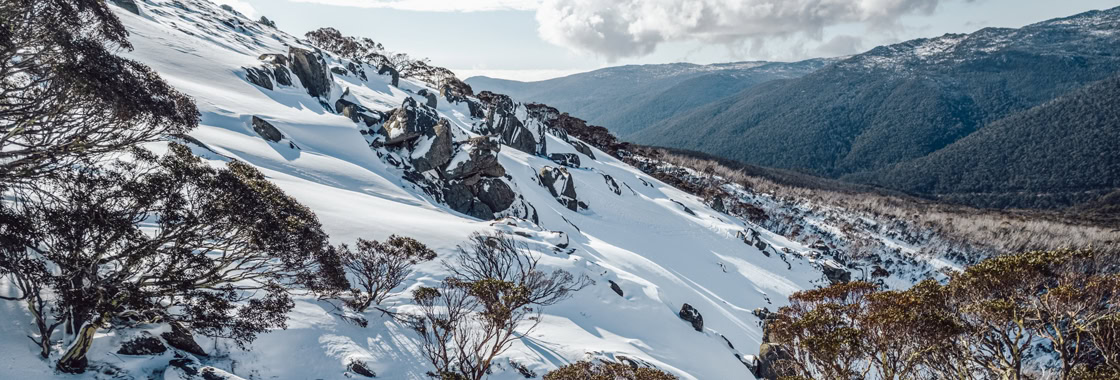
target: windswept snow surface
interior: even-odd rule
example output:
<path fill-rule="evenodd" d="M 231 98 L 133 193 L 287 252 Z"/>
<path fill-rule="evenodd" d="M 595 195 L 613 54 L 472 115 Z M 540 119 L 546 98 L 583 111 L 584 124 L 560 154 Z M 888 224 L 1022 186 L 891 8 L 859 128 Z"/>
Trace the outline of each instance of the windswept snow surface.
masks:
<path fill-rule="evenodd" d="M 271 180 L 315 211 L 334 243 L 352 242 L 356 238 L 383 239 L 392 234 L 411 236 L 434 248 L 444 260 L 474 231 L 514 231 L 542 257 L 544 265 L 590 276 L 596 283 L 560 304 L 545 309 L 542 323 L 503 355 L 491 379 L 523 378 L 509 363 L 510 359 L 540 374 L 580 359 L 626 357 L 692 379 L 753 378 L 734 354 L 755 355 L 762 338 L 760 324 L 751 309 L 781 307 L 791 293 L 827 284 L 819 269 L 808 260 L 790 255 L 788 264 L 777 255 L 765 255 L 736 235 L 752 227 L 776 250 L 807 251 L 806 247 L 709 208 L 701 200 L 654 179 L 598 150 L 595 161 L 584 155 L 582 168 L 570 170 L 581 200 L 590 204 L 587 210 L 572 212 L 559 203 L 535 179 L 540 168 L 555 163 L 505 146 L 498 157 L 508 174 L 507 180 L 539 213 L 539 225 L 523 220 L 482 221 L 450 210 L 401 177 L 400 170 L 384 162 L 368 145 L 355 122 L 332 112 L 307 94 L 293 75 L 296 86 L 267 90 L 246 82 L 243 67 L 258 66 L 261 53 L 288 53 L 287 44 L 302 46 L 298 39 L 198 0 L 148 0 L 140 2 L 141 16 L 113 7 L 130 32 L 135 51 L 123 53 L 153 67 L 171 84 L 194 98 L 202 114 L 202 125 L 190 134 L 204 145 L 194 151 L 218 164 L 233 158 L 256 166 Z M 225 341 L 199 337 L 201 345 L 216 354 L 198 361 L 245 378 L 270 379 L 347 379 L 346 364 L 353 359 L 363 360 L 382 379 L 423 379 L 430 368 L 420 354 L 414 333 L 376 311 L 365 314 L 371 323 L 366 329 L 344 321 L 330 304 L 303 297 L 292 311 L 287 329 L 265 333 L 245 351 Z M 36 347 L 23 337 L 31 331 L 25 312 L 14 301 L 0 303 L 0 377 L 16 379 L 54 378 L 51 362 L 38 359 Z M 390 85 L 390 77 L 370 75 L 367 81 L 335 75 L 329 105 L 347 89 L 366 107 L 385 112 L 427 86 L 403 77 L 398 88 Z M 134 357 L 113 354 L 127 331 L 102 330 L 90 358 L 104 368 L 117 368 L 124 378 L 160 378 L 172 356 Z M 438 260 L 422 264 L 396 296 L 386 302 L 388 309 L 410 311 L 410 289 L 423 285 L 435 285 L 445 274 Z M 440 97 L 438 112 L 466 135 L 476 121 L 463 106 L 450 104 Z M 287 139 L 270 144 L 252 131 L 253 115 L 271 122 Z M 704 332 L 697 332 L 676 314 L 686 302 L 703 314 Z M 576 152 L 575 148 L 556 136 L 548 136 L 549 153 Z M 614 178 L 623 192 L 617 196 L 604 182 L 604 173 Z M 565 233 L 571 244 L 564 250 L 553 249 L 560 233 Z M 621 298 L 609 288 L 609 279 L 625 291 Z M 101 373 L 89 373 L 72 378 L 112 377 Z"/>

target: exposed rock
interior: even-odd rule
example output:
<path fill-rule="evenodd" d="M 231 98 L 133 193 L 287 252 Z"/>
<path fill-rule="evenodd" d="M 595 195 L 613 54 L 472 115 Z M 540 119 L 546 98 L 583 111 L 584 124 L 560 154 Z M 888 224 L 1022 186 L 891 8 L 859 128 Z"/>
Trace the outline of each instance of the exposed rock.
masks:
<path fill-rule="evenodd" d="M 544 125 L 539 123 L 536 134 L 516 117 L 518 106 L 509 96 L 484 91 L 477 96 L 486 112 L 477 116 L 485 118 L 479 129 L 479 133 L 499 136 L 501 142 L 523 152 L 536 155 L 545 153 Z"/>
<path fill-rule="evenodd" d="M 302 84 L 307 90 L 308 94 L 317 98 L 325 98 L 329 97 L 332 82 L 330 72 L 327 68 L 324 60 L 317 54 L 307 50 L 295 47 L 289 47 L 290 69 L 300 80 Z"/>
<path fill-rule="evenodd" d="M 111 0 L 112 3 L 128 11 L 137 15 L 140 15 L 140 11 L 137 5 L 134 0 Z"/>
<path fill-rule="evenodd" d="M 788 371 L 782 371 L 778 362 L 785 360 L 791 360 L 793 357 L 787 348 L 779 344 L 773 343 L 763 343 L 760 347 L 756 377 L 763 379 L 767 379 L 772 380 L 791 375 Z"/>
<path fill-rule="evenodd" d="M 261 24 L 272 28 L 276 28 L 276 26 L 275 22 L 262 15 L 258 21 Z"/>
<path fill-rule="evenodd" d="M 372 378 L 376 377 L 376 373 L 369 369 L 366 364 L 356 359 L 352 359 L 347 366 L 348 371 L 365 377 Z"/>
<path fill-rule="evenodd" d="M 469 96 L 473 96 L 473 90 L 470 85 L 456 78 L 452 77 L 440 86 L 440 95 L 450 103 L 457 103 L 467 101 Z"/>
<path fill-rule="evenodd" d="M 347 62 L 347 70 L 356 75 L 363 81 L 367 81 L 368 78 L 364 69 L 361 65 L 356 64 L 353 62 Z"/>
<path fill-rule="evenodd" d="M 558 164 L 572 168 L 579 168 L 581 164 L 580 160 L 578 155 L 570 153 L 553 153 L 548 156 L 549 159 Z"/>
<path fill-rule="evenodd" d="M 124 355 L 156 355 L 167 351 L 167 348 L 161 340 L 147 331 L 143 331 L 135 337 L 123 342 L 117 353 Z"/>
<path fill-rule="evenodd" d="M 727 213 L 726 207 L 722 197 L 717 196 L 712 198 L 712 208 L 716 211 L 722 213 Z"/>
<path fill-rule="evenodd" d="M 288 56 L 281 54 L 269 53 L 267 54 L 263 54 L 258 57 L 259 60 L 266 62 L 284 66 L 288 66 Z"/>
<path fill-rule="evenodd" d="M 699 311 L 690 305 L 686 303 L 682 305 L 682 307 L 678 314 L 679 318 L 690 323 L 695 330 L 699 332 L 703 332 L 703 318 Z"/>
<path fill-rule="evenodd" d="M 569 143 L 579 152 L 585 155 L 594 160 L 595 158 L 591 147 L 584 143 L 576 140 L 568 140 Z"/>
<path fill-rule="evenodd" d="M 335 111 L 357 123 L 362 123 L 369 127 L 388 119 L 388 115 L 382 112 L 370 109 L 345 99 L 341 98 L 335 103 Z"/>
<path fill-rule="evenodd" d="M 890 276 L 890 272 L 886 269 L 881 266 L 876 265 L 871 273 L 872 277 L 878 278 Z"/>
<path fill-rule="evenodd" d="M 828 280 L 833 284 L 840 284 L 850 282 L 851 278 L 851 273 L 846 270 L 826 264 L 821 266 L 822 267 L 822 271 Z"/>
<path fill-rule="evenodd" d="M 810 245 L 809 248 L 819 251 L 825 254 L 831 253 L 830 252 L 830 248 L 821 240 L 817 240 L 817 241 Z"/>
<path fill-rule="evenodd" d="M 198 344 L 195 340 L 192 334 L 188 329 L 177 322 L 170 322 L 172 330 L 161 334 L 161 337 L 172 347 L 193 354 L 201 356 L 207 356 L 207 354 Z"/>
<path fill-rule="evenodd" d="M 349 76 L 350 73 L 345 69 L 341 67 L 331 67 L 330 70 L 333 74 L 345 76 Z"/>
<path fill-rule="evenodd" d="M 460 146 L 465 147 L 464 151 L 459 152 L 458 155 L 468 155 L 467 159 L 463 160 L 456 160 L 444 170 L 445 177 L 449 179 L 463 179 L 471 176 L 477 174 L 488 177 L 500 177 L 505 175 L 505 170 L 498 161 L 497 154 L 501 146 L 485 137 L 468 139 L 468 143 Z"/>
<path fill-rule="evenodd" d="M 475 198 L 469 187 L 460 182 L 456 182 L 448 185 L 443 190 L 444 201 L 454 210 L 464 213 L 468 213 L 471 209 Z"/>
<path fill-rule="evenodd" d="M 427 106 L 435 109 L 438 105 L 437 95 L 431 92 L 426 89 L 422 89 L 416 93 L 417 95 L 425 97 Z"/>
<path fill-rule="evenodd" d="M 244 69 L 246 70 L 246 80 L 255 85 L 272 91 L 274 88 L 271 78 L 271 72 L 265 69 L 249 67 Z"/>
<path fill-rule="evenodd" d="M 220 369 L 209 366 L 205 366 L 191 359 L 183 358 L 171 360 L 164 374 L 164 379 L 195 380 L 245 380 L 245 379 Z"/>
<path fill-rule="evenodd" d="M 760 239 L 757 239 L 755 243 L 755 247 L 764 253 L 768 256 L 770 255 L 766 252 L 766 251 L 769 246 L 767 243 Z"/>
<path fill-rule="evenodd" d="M 395 145 L 404 142 L 414 140 L 422 135 L 435 136 L 435 131 L 434 127 L 439 121 L 438 113 L 432 108 L 417 104 L 413 98 L 409 97 L 404 99 L 402 106 L 393 112 L 383 126 L 384 133 L 388 138 L 384 144 L 389 145 Z"/>
<path fill-rule="evenodd" d="M 604 173 L 602 174 L 607 185 L 608 189 L 617 195 L 621 195 L 622 192 L 620 187 L 617 183 L 613 178 L 613 177 L 609 175 Z"/>
<path fill-rule="evenodd" d="M 399 80 L 400 76 L 398 71 L 394 68 L 390 66 L 386 65 L 381 65 L 378 71 L 378 75 L 391 75 L 391 82 L 392 86 L 397 87 L 399 86 Z"/>
<path fill-rule="evenodd" d="M 417 171 L 423 172 L 444 167 L 450 162 L 453 152 L 453 140 L 450 122 L 446 119 L 441 118 L 433 128 L 433 135 L 430 139 L 430 145 L 425 153 L 420 157 L 413 157 L 413 164 Z"/>
<path fill-rule="evenodd" d="M 500 179 L 496 178 L 483 178 L 472 187 L 473 193 L 480 201 L 488 206 L 488 208 L 496 212 L 502 211 L 507 209 L 513 204 L 516 199 L 517 195 L 510 186 Z"/>
<path fill-rule="evenodd" d="M 252 116 L 252 126 L 254 131 L 264 139 L 271 142 L 279 142 L 284 137 L 281 132 L 268 122 L 256 116 Z"/>
<path fill-rule="evenodd" d="M 759 318 L 761 320 L 765 321 L 771 318 L 777 316 L 765 307 L 757 308 L 752 311 L 752 314 Z"/>
<path fill-rule="evenodd" d="M 621 288 L 618 284 L 611 280 L 608 280 L 611 289 L 617 294 L 621 297 L 625 296 Z"/>
<path fill-rule="evenodd" d="M 734 345 L 731 343 L 727 337 L 721 334 L 721 337 L 729 347 L 731 349 L 735 349 Z"/>
<path fill-rule="evenodd" d="M 261 70 L 270 68 L 271 76 L 277 85 L 292 86 L 291 73 L 288 68 L 288 60 L 287 56 L 280 54 L 262 54 L 258 59 L 265 63 Z"/>
<path fill-rule="evenodd" d="M 541 169 L 539 175 L 541 185 L 547 188 L 557 201 L 572 211 L 577 211 L 588 208 L 587 204 L 578 200 L 574 182 L 569 172 L 564 167 L 556 167 L 546 166 Z"/>

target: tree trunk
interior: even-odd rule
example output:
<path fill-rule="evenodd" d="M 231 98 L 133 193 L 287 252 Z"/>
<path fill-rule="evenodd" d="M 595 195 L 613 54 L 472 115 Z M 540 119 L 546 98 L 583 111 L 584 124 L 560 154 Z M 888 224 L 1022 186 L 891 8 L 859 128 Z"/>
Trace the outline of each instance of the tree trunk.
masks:
<path fill-rule="evenodd" d="M 92 345 L 94 336 L 102 322 L 103 318 L 98 318 L 93 321 L 85 323 L 78 331 L 78 335 L 65 354 L 59 360 L 56 367 L 59 371 L 70 373 L 80 373 L 84 372 L 88 364 L 87 355 Z"/>
<path fill-rule="evenodd" d="M 49 358 L 50 350 L 50 341 L 53 330 L 54 329 L 49 327 L 45 319 L 46 317 L 40 312 L 40 308 L 36 307 L 36 297 L 29 297 L 27 301 L 27 306 L 34 319 L 40 334 L 37 342 L 40 347 L 40 356 L 45 359 Z"/>

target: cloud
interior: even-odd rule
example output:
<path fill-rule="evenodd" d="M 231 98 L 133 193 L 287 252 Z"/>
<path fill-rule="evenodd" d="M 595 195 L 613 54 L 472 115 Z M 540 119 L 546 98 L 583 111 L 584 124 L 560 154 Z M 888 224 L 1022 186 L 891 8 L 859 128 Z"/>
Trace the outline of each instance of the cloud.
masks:
<path fill-rule="evenodd" d="M 296 2 L 315 3 L 328 5 L 371 8 L 383 8 L 415 11 L 458 12 L 490 11 L 501 10 L 536 10 L 541 0 L 290 0 Z"/>
<path fill-rule="evenodd" d="M 824 56 L 832 57 L 849 55 L 858 53 L 864 50 L 864 45 L 862 37 L 847 35 L 838 35 L 823 43 L 816 48 L 816 52 Z"/>
<path fill-rule="evenodd" d="M 210 0 L 215 3 L 221 5 L 228 5 L 237 11 L 241 13 L 247 17 L 251 19 L 255 18 L 257 13 L 254 7 L 245 0 Z"/>
<path fill-rule="evenodd" d="M 575 50 L 603 56 L 610 61 L 649 54 L 664 42 L 697 40 L 703 42 L 732 44 L 747 41 L 757 44 L 769 38 L 793 38 L 820 41 L 826 27 L 847 24 L 863 24 L 874 27 L 894 25 L 905 14 L 931 14 L 940 2 L 953 0 L 544 0 L 536 12 L 540 36 L 548 42 Z"/>

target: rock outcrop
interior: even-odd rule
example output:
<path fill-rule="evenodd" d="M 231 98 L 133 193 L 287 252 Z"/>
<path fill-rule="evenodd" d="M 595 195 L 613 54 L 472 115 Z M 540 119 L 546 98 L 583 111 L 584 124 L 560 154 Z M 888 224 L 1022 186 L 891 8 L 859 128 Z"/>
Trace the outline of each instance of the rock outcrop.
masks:
<path fill-rule="evenodd" d="M 386 156 L 386 161 L 405 170 L 405 178 L 414 183 L 437 200 L 446 204 L 454 210 L 484 220 L 493 219 L 499 214 L 536 220 L 536 209 L 523 200 L 503 178 L 506 174 L 505 168 L 497 161 L 501 145 L 495 138 L 483 136 L 460 140 L 449 120 L 441 118 L 434 109 L 410 97 L 405 99 L 401 106 L 387 115 L 383 124 L 377 125 L 364 132 L 371 140 L 371 147 L 375 149 L 383 148 L 400 156 Z"/>
<path fill-rule="evenodd" d="M 379 111 L 369 109 L 353 101 L 347 100 L 345 96 L 336 101 L 334 107 L 335 111 L 357 123 L 362 123 L 368 127 L 383 122 L 388 119 L 389 115 Z"/>
<path fill-rule="evenodd" d="M 418 105 L 414 99 L 410 97 L 405 99 L 402 106 L 393 111 L 383 126 L 383 134 L 387 137 L 385 145 L 396 145 L 414 140 L 425 134 L 434 134 L 434 128 L 440 118 L 437 112 L 430 107 Z"/>
<path fill-rule="evenodd" d="M 290 70 L 299 78 L 301 83 L 312 97 L 324 99 L 329 97 L 332 83 L 331 74 L 327 66 L 325 61 L 318 53 L 295 47 L 289 47 Z"/>
<path fill-rule="evenodd" d="M 438 106 L 438 100 L 436 95 L 430 91 L 426 89 L 422 89 L 417 92 L 417 95 L 424 97 L 426 101 L 426 104 L 428 107 L 435 108 Z"/>
<path fill-rule="evenodd" d="M 574 182 L 570 173 L 564 167 L 556 167 L 546 166 L 541 169 L 538 175 L 541 185 L 548 189 L 552 196 L 561 204 L 573 211 L 579 211 L 589 208 L 585 202 L 579 201 Z"/>
<path fill-rule="evenodd" d="M 618 296 L 623 297 L 624 295 L 623 291 L 619 285 L 613 281 L 612 280 L 608 280 L 610 287 Z"/>
<path fill-rule="evenodd" d="M 284 138 L 283 134 L 276 128 L 273 125 L 257 116 L 253 116 L 251 121 L 253 130 L 265 140 L 276 143 Z"/>
<path fill-rule="evenodd" d="M 505 175 L 505 169 L 499 164 L 497 154 L 500 150 L 501 145 L 487 137 L 477 137 L 469 140 L 465 143 L 460 145 L 458 152 L 452 161 L 444 170 L 445 177 L 452 180 L 469 178 L 473 176 L 488 177 L 500 177 Z"/>
<path fill-rule="evenodd" d="M 781 361 L 792 359 L 792 355 L 788 348 L 779 341 L 771 327 L 771 323 L 777 318 L 777 314 L 769 311 L 767 308 L 759 308 L 751 312 L 760 319 L 762 324 L 763 333 L 762 342 L 759 349 L 759 354 L 752 363 L 745 363 L 757 378 L 762 379 L 775 380 L 784 376 L 790 376 L 791 374 L 783 368 Z"/>
<path fill-rule="evenodd" d="M 530 154 L 541 155 L 546 153 L 545 133 L 543 124 L 538 123 L 533 128 L 527 127 L 516 115 L 524 106 L 514 102 L 509 96 L 483 91 L 477 96 L 481 104 L 478 117 L 484 119 L 477 128 L 479 133 L 498 136 L 503 144 L 508 145 L 513 148 Z"/>
<path fill-rule="evenodd" d="M 548 155 L 548 158 L 552 161 L 558 164 L 571 168 L 580 168 L 581 163 L 578 155 L 570 153 L 553 153 Z"/>
<path fill-rule="evenodd" d="M 412 161 L 416 170 L 420 172 L 425 172 L 431 170 L 439 170 L 446 167 L 451 160 L 454 148 L 453 143 L 453 138 L 449 121 L 445 119 L 441 119 L 429 130 L 423 131 L 430 139 L 426 140 L 427 146 L 425 151 L 417 157 L 414 152 Z"/>
<path fill-rule="evenodd" d="M 846 283 L 851 281 L 851 273 L 848 271 L 839 267 L 827 264 L 822 264 L 821 267 L 824 274 L 831 284 L 839 284 Z"/>
<path fill-rule="evenodd" d="M 440 95 L 449 103 L 459 103 L 469 101 L 469 97 L 474 95 L 473 90 L 470 85 L 454 77 L 445 81 L 445 83 L 439 87 Z"/>
<path fill-rule="evenodd" d="M 679 318 L 690 323 L 693 328 L 698 332 L 702 332 L 704 323 L 703 318 L 699 311 L 685 302 L 678 314 Z"/>
<path fill-rule="evenodd" d="M 195 380 L 245 380 L 245 379 L 220 369 L 210 366 L 206 366 L 194 360 L 185 358 L 171 360 L 164 374 L 164 379 Z"/>
<path fill-rule="evenodd" d="M 595 156 L 590 146 L 580 141 L 573 139 L 568 139 L 568 142 L 579 152 L 585 155 L 594 160 Z"/>
<path fill-rule="evenodd" d="M 367 365 L 361 361 L 355 360 L 351 360 L 347 366 L 348 371 L 368 378 L 372 378 L 376 377 L 376 373 L 369 369 Z"/>
<path fill-rule="evenodd" d="M 765 343 L 761 344 L 756 366 L 754 371 L 755 376 L 761 379 L 775 380 L 791 374 L 784 370 L 781 365 L 781 361 L 793 359 L 792 355 L 786 347 L 780 344 L 774 343 Z"/>
<path fill-rule="evenodd" d="M 271 90 L 275 90 L 274 83 L 278 86 L 291 86 L 293 83 L 291 79 L 291 73 L 287 66 L 289 61 L 286 56 L 278 54 L 263 54 L 258 59 L 263 63 L 257 67 L 246 67 L 246 80 L 257 86 Z"/>
<path fill-rule="evenodd" d="M 604 180 L 609 190 L 617 195 L 621 195 L 622 191 L 620 187 L 613 177 L 607 174 L 603 173 Z"/>
<path fill-rule="evenodd" d="M 172 329 L 161 334 L 161 337 L 172 347 L 195 355 L 204 356 L 208 355 L 195 340 L 192 333 L 188 329 L 177 322 L 172 322 L 170 325 Z"/>
<path fill-rule="evenodd" d="M 161 340 L 147 331 L 142 331 L 136 336 L 123 342 L 117 353 L 123 355 L 157 355 L 167 351 L 167 348 Z"/>
<path fill-rule="evenodd" d="M 391 78 L 391 85 L 395 87 L 399 87 L 399 81 L 400 75 L 398 71 L 394 68 L 390 66 L 386 65 L 381 65 L 378 71 L 378 75 L 389 75 Z"/>

